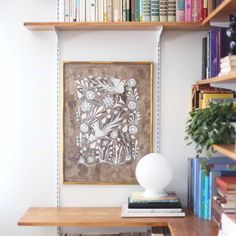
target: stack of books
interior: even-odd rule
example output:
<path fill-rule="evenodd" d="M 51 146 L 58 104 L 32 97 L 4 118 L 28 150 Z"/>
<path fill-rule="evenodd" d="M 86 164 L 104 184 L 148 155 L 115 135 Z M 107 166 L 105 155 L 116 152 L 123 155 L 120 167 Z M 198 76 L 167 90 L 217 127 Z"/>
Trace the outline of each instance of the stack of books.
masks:
<path fill-rule="evenodd" d="M 219 76 L 223 76 L 233 72 L 236 72 L 236 55 L 230 55 L 225 57 L 220 60 L 220 71 Z"/>
<path fill-rule="evenodd" d="M 235 236 L 236 232 L 236 215 L 234 214 L 223 214 L 222 217 L 222 221 L 221 230 L 219 232 L 218 236 Z"/>
<path fill-rule="evenodd" d="M 236 202 L 236 176 L 219 176 L 216 178 L 217 194 L 213 199 L 213 209 L 214 221 L 220 225 L 221 223 L 221 218 L 223 213 L 233 213 L 235 212 Z"/>
<path fill-rule="evenodd" d="M 183 212 L 181 203 L 179 199 L 177 197 L 175 192 L 167 192 L 167 196 L 159 198 L 155 197 L 151 198 L 152 197 L 144 197 L 142 192 L 133 192 L 131 196 L 128 198 L 128 202 L 124 206 L 123 204 L 121 215 L 123 217 L 183 217 L 185 216 L 185 212 Z"/>

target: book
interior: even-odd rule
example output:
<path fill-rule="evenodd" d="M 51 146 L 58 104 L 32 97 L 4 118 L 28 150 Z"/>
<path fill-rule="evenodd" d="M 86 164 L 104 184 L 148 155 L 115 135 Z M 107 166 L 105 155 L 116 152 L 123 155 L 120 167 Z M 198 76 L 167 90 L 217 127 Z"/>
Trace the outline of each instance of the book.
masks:
<path fill-rule="evenodd" d="M 135 0 L 135 20 L 136 22 L 140 21 L 140 0 Z"/>
<path fill-rule="evenodd" d="M 65 0 L 64 5 L 65 10 L 64 8 L 64 15 L 65 13 L 64 17 L 64 21 L 66 22 L 69 22 L 70 20 L 70 0 Z"/>
<path fill-rule="evenodd" d="M 222 218 L 221 223 L 222 221 L 221 227 L 222 231 L 228 236 L 235 236 L 236 228 L 236 215 L 234 214 L 224 213 L 222 214 Z"/>
<path fill-rule="evenodd" d="M 192 6 L 192 0 L 185 0 L 185 22 L 191 22 L 192 20 L 192 14 L 191 10 Z"/>
<path fill-rule="evenodd" d="M 86 5 L 85 0 L 80 0 L 80 8 L 79 6 L 80 12 L 80 18 L 79 16 L 80 22 L 85 22 L 86 20 L 86 14 L 85 16 L 86 10 Z"/>
<path fill-rule="evenodd" d="M 185 20 L 185 11 L 184 13 L 185 9 L 185 1 L 183 0 L 176 0 L 176 21 L 179 22 L 184 22 Z"/>
<path fill-rule="evenodd" d="M 236 176 L 220 176 L 216 178 L 216 184 L 221 190 L 225 191 L 232 190 L 236 190 Z"/>
<path fill-rule="evenodd" d="M 168 22 L 175 22 L 176 20 L 176 0 L 168 0 L 168 10 L 167 14 Z"/>
<path fill-rule="evenodd" d="M 159 0 L 151 0 L 151 21 L 157 21 L 161 20 L 159 18 Z"/>
<path fill-rule="evenodd" d="M 151 0 L 143 0 L 143 19 L 141 19 L 145 22 L 151 21 Z"/>
<path fill-rule="evenodd" d="M 126 211 L 129 213 L 148 213 L 169 212 L 182 212 L 182 208 L 153 208 L 155 209 L 151 208 L 130 208 L 128 207 L 128 203 L 124 204 L 126 205 L 125 208 L 126 206 Z"/>
<path fill-rule="evenodd" d="M 149 209 L 152 208 L 182 208 L 181 202 L 180 201 L 174 202 L 173 201 L 167 202 L 144 202 L 146 203 L 140 202 L 130 202 L 130 200 L 128 197 L 128 207 L 131 208 Z"/>
<path fill-rule="evenodd" d="M 95 21 L 96 17 L 96 13 L 95 8 L 96 10 L 95 5 L 95 0 L 89 0 L 91 1 L 90 10 L 90 20 L 91 22 L 95 22 L 96 20 Z"/>
<path fill-rule="evenodd" d="M 159 0 L 159 8 L 160 14 L 159 12 L 160 18 L 160 22 L 164 22 L 168 21 L 168 0 Z"/>
<path fill-rule="evenodd" d="M 207 37 L 204 37 L 202 40 L 202 79 L 206 79 L 207 77 Z"/>
<path fill-rule="evenodd" d="M 122 206 L 121 213 L 121 217 L 183 217 L 185 216 L 185 212 L 150 212 L 152 213 L 144 212 L 128 212 L 128 209 L 126 204 Z"/>
<path fill-rule="evenodd" d="M 167 192 L 167 196 L 161 197 L 145 197 L 143 194 L 143 192 L 133 192 L 130 197 L 130 202 L 138 202 L 142 203 L 143 201 L 143 203 L 148 202 L 171 202 L 169 201 L 177 202 L 178 200 L 178 199 L 175 192 Z"/>

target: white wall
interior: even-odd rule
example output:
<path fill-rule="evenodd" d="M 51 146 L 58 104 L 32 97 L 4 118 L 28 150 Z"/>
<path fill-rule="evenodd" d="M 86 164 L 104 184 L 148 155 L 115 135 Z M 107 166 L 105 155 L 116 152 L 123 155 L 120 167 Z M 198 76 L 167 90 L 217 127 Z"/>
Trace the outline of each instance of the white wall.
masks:
<path fill-rule="evenodd" d="M 0 65 L 1 71 L 0 104 L 1 108 L 0 125 L 1 134 L 0 140 L 0 235 L 12 236 L 19 235 L 56 235 L 56 228 L 32 227 L 17 227 L 16 222 L 25 210 L 31 206 L 56 206 L 56 96 L 57 91 L 56 74 L 56 35 L 52 32 L 34 32 L 26 30 L 22 25 L 22 21 L 51 20 L 56 20 L 56 1 L 40 0 L 26 0 L 20 1 L 15 0 L 11 1 L 2 1 L 0 11 Z M 184 203 L 186 202 L 187 157 L 193 154 L 193 150 L 185 145 L 184 139 L 184 130 L 190 99 L 190 87 L 192 83 L 200 78 L 201 54 L 201 32 L 176 32 L 164 32 L 161 43 L 161 151 L 169 160 L 175 172 L 175 178 L 170 188 L 177 191 Z M 129 32 L 117 31 L 95 32 L 88 31 L 84 32 L 60 32 L 61 60 L 154 60 L 157 52 L 156 43 L 157 36 L 155 32 Z M 139 187 L 135 186 L 83 186 L 63 185 L 61 189 L 61 206 L 120 206 L 126 199 L 129 193 Z"/>
<path fill-rule="evenodd" d="M 0 89 L 0 105 L 1 109 L 0 122 L 0 236 L 18 236 L 55 235 L 55 228 L 49 228 L 17 227 L 16 223 L 23 213 L 31 206 L 56 206 L 56 142 L 56 38 L 54 32 L 31 32 L 23 27 L 23 22 L 29 20 L 41 20 L 46 19 L 51 20 L 55 19 L 55 1 L 41 0 L 42 1 L 32 0 L 13 0 L 11 1 L 0 1 L 0 78 L 1 82 Z"/>

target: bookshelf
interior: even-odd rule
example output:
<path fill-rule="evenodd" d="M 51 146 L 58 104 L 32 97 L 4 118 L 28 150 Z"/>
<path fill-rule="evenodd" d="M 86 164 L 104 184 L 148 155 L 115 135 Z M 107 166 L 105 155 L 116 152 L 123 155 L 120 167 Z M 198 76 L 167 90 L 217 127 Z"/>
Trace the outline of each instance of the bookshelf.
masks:
<path fill-rule="evenodd" d="M 27 29 L 35 31 L 42 31 L 49 30 L 47 31 L 64 30 L 154 30 L 159 27 L 163 26 L 164 30 L 207 30 L 209 27 L 211 21 L 223 21 L 228 20 L 228 14 L 236 12 L 236 0 L 224 0 L 204 21 L 200 22 L 189 22 L 191 23 L 185 22 L 24 22 L 24 25 Z"/>
<path fill-rule="evenodd" d="M 236 72 L 232 73 L 231 73 L 224 76 L 219 77 L 215 77 L 203 80 L 196 81 L 198 82 L 196 83 L 200 85 L 203 84 L 218 83 L 236 83 Z"/>
<path fill-rule="evenodd" d="M 24 25 L 27 29 L 35 31 L 41 31 L 48 30 L 46 31 L 63 30 L 154 30 L 162 26 L 163 26 L 164 29 L 169 30 L 205 30 L 209 27 L 205 26 L 202 26 L 201 23 L 197 23 L 191 22 L 192 23 L 182 22 L 25 22 Z"/>
<path fill-rule="evenodd" d="M 236 158 L 235 145 L 231 144 L 233 145 L 225 144 L 215 144 L 214 146 L 213 144 L 213 149 L 218 152 L 222 154 L 223 155 L 227 156 L 235 160 L 236 160 Z"/>
<path fill-rule="evenodd" d="M 236 1 L 234 0 L 224 0 L 216 9 L 209 14 L 207 18 L 203 20 L 202 25 L 206 25 L 207 24 L 211 21 L 224 21 L 228 20 L 228 15 L 233 13 L 236 12 Z"/>
<path fill-rule="evenodd" d="M 118 208 L 65 208 L 29 208 L 27 211 L 18 222 L 18 226 L 59 226 L 82 227 L 140 227 L 144 226 L 153 227 L 169 227 L 170 230 L 173 236 L 188 235 L 192 235 L 193 231 L 197 236 L 213 235 L 217 235 L 218 229 L 216 225 L 209 221 L 204 221 L 192 215 L 190 211 L 186 209 L 186 217 L 182 218 L 121 218 L 121 209 L 117 207 Z"/>

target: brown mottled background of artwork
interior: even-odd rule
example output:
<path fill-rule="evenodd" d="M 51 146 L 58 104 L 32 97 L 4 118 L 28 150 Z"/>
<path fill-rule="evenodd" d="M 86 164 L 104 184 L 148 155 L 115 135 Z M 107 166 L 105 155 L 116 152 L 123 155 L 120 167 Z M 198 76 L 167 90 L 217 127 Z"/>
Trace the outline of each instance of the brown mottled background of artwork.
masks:
<path fill-rule="evenodd" d="M 152 78 L 152 68 L 153 64 L 150 62 L 104 62 L 65 62 L 63 66 L 63 139 L 63 179 L 64 183 L 82 183 L 91 184 L 95 183 L 100 184 L 136 184 L 135 171 L 136 165 L 140 158 L 149 153 L 152 152 Z M 137 138 L 138 140 L 139 151 L 136 159 L 120 165 L 105 163 L 99 163 L 95 165 L 87 166 L 78 162 L 80 153 L 78 151 L 78 147 L 76 144 L 76 138 L 80 132 L 80 123 L 76 118 L 76 112 L 81 104 L 78 98 L 77 91 L 77 84 L 76 80 L 90 76 L 103 78 L 108 75 L 119 80 L 124 80 L 126 84 L 130 78 L 135 78 L 137 90 L 139 97 L 137 101 L 137 106 L 136 110 L 140 113 L 141 117 L 138 124 Z M 89 136 L 93 135 L 92 131 Z"/>

